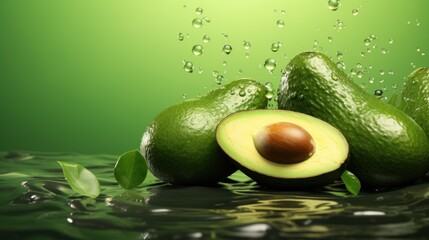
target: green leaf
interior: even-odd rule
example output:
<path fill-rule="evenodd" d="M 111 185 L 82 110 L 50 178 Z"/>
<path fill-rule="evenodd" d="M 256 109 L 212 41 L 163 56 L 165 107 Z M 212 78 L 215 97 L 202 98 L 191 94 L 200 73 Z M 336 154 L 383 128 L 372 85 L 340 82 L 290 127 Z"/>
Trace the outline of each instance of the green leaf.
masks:
<path fill-rule="evenodd" d="M 100 194 L 100 189 L 98 180 L 92 172 L 80 165 L 75 163 L 58 161 L 58 162 L 62 168 L 65 177 L 67 181 L 73 190 L 79 194 L 93 198 L 95 198 Z"/>
<path fill-rule="evenodd" d="M 142 183 L 145 179 L 147 174 L 147 166 L 145 160 L 141 154 L 138 150 L 134 150 L 125 153 L 119 157 L 116 163 L 114 170 L 114 175 L 117 181 L 122 187 L 126 189 L 130 189 L 136 187 Z"/>
<path fill-rule="evenodd" d="M 359 179 L 351 172 L 347 170 L 345 170 L 341 177 L 345 185 L 347 190 L 354 195 L 358 195 L 360 191 L 361 187 L 361 184 Z"/>

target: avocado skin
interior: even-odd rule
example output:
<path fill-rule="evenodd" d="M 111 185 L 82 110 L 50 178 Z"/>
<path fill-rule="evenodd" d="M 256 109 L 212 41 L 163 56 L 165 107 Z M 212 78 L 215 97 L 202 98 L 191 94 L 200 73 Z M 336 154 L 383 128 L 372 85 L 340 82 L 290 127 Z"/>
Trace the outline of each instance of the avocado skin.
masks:
<path fill-rule="evenodd" d="M 149 170 L 157 177 L 165 182 L 177 185 L 213 185 L 235 172 L 236 168 L 230 159 L 221 149 L 216 142 L 215 131 L 218 123 L 229 114 L 239 111 L 266 108 L 268 101 L 266 97 L 267 89 L 261 84 L 251 79 L 240 79 L 209 92 L 204 96 L 174 105 L 166 109 L 157 116 L 146 130 L 143 136 L 140 148 L 146 160 Z M 239 91 L 244 91 L 245 95 L 241 96 Z"/>
<path fill-rule="evenodd" d="M 331 124 L 340 130 L 349 142 L 350 148 L 350 160 L 347 167 L 359 177 L 363 184 L 369 187 L 393 187 L 409 183 L 423 177 L 429 169 L 429 140 L 420 126 L 411 118 L 403 112 L 367 93 L 357 85 L 324 54 L 313 52 L 305 52 L 295 57 L 289 64 L 280 84 L 278 100 L 279 108 L 302 112 L 319 118 Z"/>
<path fill-rule="evenodd" d="M 417 69 L 410 74 L 407 78 L 403 87 L 400 95 L 396 101 L 392 101 L 398 108 L 402 110 L 414 119 L 422 128 L 425 132 L 428 137 L 429 135 L 429 67 Z"/>
<path fill-rule="evenodd" d="M 258 184 L 272 188 L 287 189 L 293 190 L 294 189 L 300 189 L 313 188 L 325 186 L 334 182 L 335 181 L 340 179 L 343 172 L 344 172 L 346 163 L 342 164 L 339 168 L 333 171 L 320 175 L 303 179 L 299 178 L 279 178 L 273 177 L 253 171 L 240 165 L 238 161 L 236 161 L 237 168 L 244 173 L 253 180 L 257 182 Z"/>

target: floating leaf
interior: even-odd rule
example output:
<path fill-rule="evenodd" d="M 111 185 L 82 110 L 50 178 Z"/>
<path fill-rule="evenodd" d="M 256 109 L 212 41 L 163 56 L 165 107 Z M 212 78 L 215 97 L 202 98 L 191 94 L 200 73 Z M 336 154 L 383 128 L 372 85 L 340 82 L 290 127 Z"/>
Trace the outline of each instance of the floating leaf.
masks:
<path fill-rule="evenodd" d="M 122 187 L 126 189 L 130 189 L 136 187 L 143 182 L 146 177 L 147 173 L 147 166 L 145 161 L 143 157 L 138 150 L 134 150 L 125 153 L 121 156 L 118 159 L 114 169 L 114 174 L 117 181 Z"/>
<path fill-rule="evenodd" d="M 79 164 L 70 162 L 66 162 L 58 161 L 58 162 L 62 168 L 65 177 L 67 181 L 73 190 L 79 194 L 93 198 L 95 198 L 99 195 L 100 189 L 98 180 L 93 173 Z"/>
<path fill-rule="evenodd" d="M 351 172 L 347 170 L 342 174 L 341 178 L 345 185 L 347 190 L 354 195 L 358 195 L 360 191 L 361 187 L 361 184 L 359 179 Z"/>

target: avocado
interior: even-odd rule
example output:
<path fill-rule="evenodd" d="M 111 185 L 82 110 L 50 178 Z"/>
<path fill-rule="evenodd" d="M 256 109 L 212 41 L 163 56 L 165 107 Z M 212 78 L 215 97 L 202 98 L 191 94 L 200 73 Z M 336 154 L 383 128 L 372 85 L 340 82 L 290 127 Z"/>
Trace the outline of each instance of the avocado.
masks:
<path fill-rule="evenodd" d="M 392 98 L 391 102 L 410 116 L 421 126 L 429 137 L 429 71 L 429 67 L 417 69 L 410 74 L 407 78 L 401 92 L 396 101 Z"/>
<path fill-rule="evenodd" d="M 232 114 L 220 122 L 216 131 L 216 138 L 219 145 L 234 161 L 242 172 L 263 186 L 287 188 L 303 188 L 323 186 L 339 179 L 344 170 L 344 164 L 348 156 L 348 144 L 345 138 L 336 128 L 325 122 L 309 115 L 291 111 L 265 109 L 239 112 Z"/>
<path fill-rule="evenodd" d="M 147 128 L 143 135 L 140 147 L 148 165 L 149 170 L 158 178 L 168 183 L 179 185 L 212 185 L 225 178 L 237 170 L 229 158 L 216 143 L 215 130 L 218 123 L 226 116 L 237 111 L 266 108 L 268 101 L 266 97 L 267 91 L 264 85 L 249 79 L 240 79 L 206 93 L 206 95 L 171 106 L 160 113 Z"/>
<path fill-rule="evenodd" d="M 351 156 L 347 167 L 360 178 L 364 186 L 377 188 L 382 187 L 393 187 L 409 183 L 423 177 L 429 169 L 429 140 L 420 126 L 410 117 L 393 106 L 378 99 L 365 91 L 351 80 L 339 67 L 325 55 L 317 52 L 305 52 L 294 57 L 288 65 L 282 78 L 279 89 L 278 102 L 279 108 L 302 112 L 319 118 L 331 124 L 342 132 L 349 143 Z"/>

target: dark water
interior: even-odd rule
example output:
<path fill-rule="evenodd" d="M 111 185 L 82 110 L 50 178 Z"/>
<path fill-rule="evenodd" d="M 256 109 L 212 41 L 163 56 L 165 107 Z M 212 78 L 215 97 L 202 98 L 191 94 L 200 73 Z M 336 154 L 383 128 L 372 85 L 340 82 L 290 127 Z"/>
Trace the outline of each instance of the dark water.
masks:
<path fill-rule="evenodd" d="M 113 168 L 116 161 L 116 156 L 100 155 L 85 155 L 54 153 L 0 153 L 0 230 L 2 239 L 262 239 L 366 239 L 370 238 L 383 239 L 429 239 L 429 180 L 426 179 L 415 185 L 388 191 L 364 192 L 357 196 L 349 196 L 340 182 L 325 188 L 306 192 L 274 191 L 263 189 L 240 173 L 235 174 L 225 182 L 216 187 L 174 187 L 162 183 L 150 175 L 143 185 L 132 191 L 125 191 L 116 185 L 113 175 Z M 100 180 L 101 194 L 96 200 L 75 195 L 64 179 L 58 160 L 79 163 L 91 170 Z"/>

